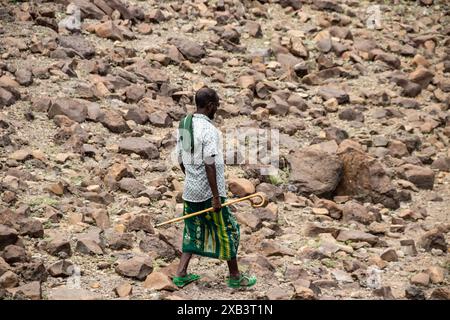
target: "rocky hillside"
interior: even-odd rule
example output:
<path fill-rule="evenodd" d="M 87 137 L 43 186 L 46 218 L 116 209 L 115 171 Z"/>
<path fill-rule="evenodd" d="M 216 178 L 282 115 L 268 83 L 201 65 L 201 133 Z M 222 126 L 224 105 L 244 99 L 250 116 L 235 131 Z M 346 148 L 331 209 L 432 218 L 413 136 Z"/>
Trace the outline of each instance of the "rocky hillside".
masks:
<path fill-rule="evenodd" d="M 164 1 L 110 0 L 0 1 L 0 299 L 434 299 L 450 299 L 449 277 L 450 205 L 450 12 L 447 0 L 358 1 L 354 0 L 218 0 Z M 222 104 L 216 122 L 220 130 L 248 127 L 280 130 L 279 168 L 272 176 L 262 175 L 258 166 L 229 164 L 226 171 L 231 196 L 240 196 L 258 191 L 266 193 L 271 203 L 265 208 L 253 208 L 245 201 L 232 208 L 241 224 L 240 267 L 259 276 L 257 286 L 243 292 L 225 287 L 226 264 L 212 259 L 194 258 L 190 267 L 203 276 L 201 281 L 178 290 L 170 282 L 178 261 L 183 223 L 155 229 L 155 224 L 181 214 L 182 173 L 170 158 L 175 141 L 173 134 L 182 116 L 194 110 L 193 93 L 205 84 L 218 90 Z"/>

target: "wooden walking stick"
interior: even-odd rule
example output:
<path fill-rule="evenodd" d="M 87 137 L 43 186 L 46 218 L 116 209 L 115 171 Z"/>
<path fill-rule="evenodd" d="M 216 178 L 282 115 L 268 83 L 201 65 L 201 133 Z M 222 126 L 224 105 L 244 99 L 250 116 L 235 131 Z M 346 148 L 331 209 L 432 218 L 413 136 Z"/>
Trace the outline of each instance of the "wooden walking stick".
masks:
<path fill-rule="evenodd" d="M 259 192 L 254 194 L 240 198 L 228 201 L 222 204 L 221 207 L 228 206 L 232 204 L 246 200 L 248 200 L 255 197 L 259 197 L 260 198 L 260 202 L 256 203 L 256 204 L 252 202 L 252 207 L 261 207 L 267 205 L 267 200 L 264 194 Z M 156 227 L 158 227 L 175 222 L 181 221 L 204 213 L 209 212 L 215 210 L 211 207 L 194 213 L 171 219 L 162 223 L 156 225 Z"/>

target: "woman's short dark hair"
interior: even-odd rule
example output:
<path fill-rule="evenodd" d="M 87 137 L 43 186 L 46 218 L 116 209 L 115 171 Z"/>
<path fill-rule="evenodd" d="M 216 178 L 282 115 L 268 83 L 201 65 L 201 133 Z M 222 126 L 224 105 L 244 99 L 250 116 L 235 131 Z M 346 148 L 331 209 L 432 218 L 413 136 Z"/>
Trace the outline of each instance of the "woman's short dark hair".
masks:
<path fill-rule="evenodd" d="M 206 108 L 209 104 L 214 103 L 218 104 L 219 102 L 219 97 L 215 90 L 207 87 L 203 87 L 196 92 L 195 97 L 195 101 L 197 108 Z"/>

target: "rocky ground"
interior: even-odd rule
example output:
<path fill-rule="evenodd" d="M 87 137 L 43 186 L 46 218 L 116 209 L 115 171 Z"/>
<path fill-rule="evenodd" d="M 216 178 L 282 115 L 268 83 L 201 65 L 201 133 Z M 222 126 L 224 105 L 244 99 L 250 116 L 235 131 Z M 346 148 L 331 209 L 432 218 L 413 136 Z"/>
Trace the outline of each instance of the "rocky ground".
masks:
<path fill-rule="evenodd" d="M 230 0 L 166 1 L 109 0 L 0 1 L 0 299 L 406 299 L 450 299 L 449 261 L 450 221 L 450 49 L 449 6 L 444 0 L 394 1 L 277 0 L 243 1 Z M 173 134 L 182 116 L 194 110 L 193 93 L 204 84 L 217 89 L 223 101 L 216 122 L 220 129 L 251 127 L 280 130 L 279 169 L 271 176 L 261 174 L 259 165 L 229 164 L 226 174 L 231 197 L 264 191 L 270 201 L 266 208 L 254 208 L 244 202 L 232 207 L 241 225 L 240 267 L 259 276 L 257 286 L 248 290 L 233 290 L 225 287 L 226 264 L 212 259 L 194 258 L 191 266 L 203 279 L 178 291 L 170 282 L 180 254 L 182 223 L 156 229 L 153 225 L 180 214 L 183 175 L 170 158 L 175 142 Z"/>

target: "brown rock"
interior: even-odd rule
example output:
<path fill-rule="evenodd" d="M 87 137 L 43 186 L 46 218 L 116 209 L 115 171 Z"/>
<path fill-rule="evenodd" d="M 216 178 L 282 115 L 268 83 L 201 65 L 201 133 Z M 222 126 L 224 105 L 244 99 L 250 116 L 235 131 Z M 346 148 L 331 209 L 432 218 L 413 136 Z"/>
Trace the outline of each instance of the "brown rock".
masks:
<path fill-rule="evenodd" d="M 433 79 L 434 75 L 431 71 L 425 68 L 421 67 L 419 67 L 409 75 L 409 80 L 410 80 L 420 85 L 422 89 L 424 89 L 428 86 L 432 79 Z"/>
<path fill-rule="evenodd" d="M 73 0 L 72 3 L 76 5 L 80 9 L 82 18 L 101 19 L 105 14 L 102 10 L 93 3 L 87 0 Z"/>
<path fill-rule="evenodd" d="M 10 264 L 20 262 L 25 262 L 29 259 L 27 253 L 24 248 L 21 247 L 16 245 L 9 245 L 5 247 L 3 251 L 2 256 L 5 261 Z"/>
<path fill-rule="evenodd" d="M 48 111 L 48 117 L 53 118 L 58 115 L 64 115 L 68 117 L 68 118 L 72 120 L 80 123 L 85 121 L 87 117 L 87 106 L 81 99 L 60 98 L 55 100 Z"/>
<path fill-rule="evenodd" d="M 163 236 L 161 235 L 146 234 L 146 236 L 141 240 L 139 244 L 139 248 L 144 252 L 149 254 L 153 259 L 160 259 L 162 258 L 167 261 L 171 261 L 177 257 L 178 250 L 175 250 L 176 247 Z"/>
<path fill-rule="evenodd" d="M 123 178 L 119 183 L 119 188 L 123 191 L 131 193 L 134 197 L 138 197 L 139 193 L 145 190 L 145 186 L 140 182 L 136 179 L 132 178 Z"/>
<path fill-rule="evenodd" d="M 248 32 L 250 36 L 257 38 L 261 38 L 263 36 L 261 26 L 260 24 L 254 21 L 249 20 L 249 21 L 246 22 L 245 27 L 246 31 Z"/>
<path fill-rule="evenodd" d="M 407 147 L 403 142 L 397 140 L 393 140 L 389 142 L 389 144 L 388 149 L 391 156 L 398 158 L 401 158 L 405 156 L 409 155 L 409 153 Z"/>
<path fill-rule="evenodd" d="M 177 288 L 172 282 L 170 278 L 165 274 L 161 272 L 157 272 L 155 271 L 148 275 L 145 281 L 143 286 L 148 289 L 160 291 L 160 290 L 173 291 L 177 290 Z"/>
<path fill-rule="evenodd" d="M 116 232 L 110 229 L 105 231 L 105 238 L 109 248 L 116 250 L 130 249 L 133 248 L 134 236 L 132 233 L 120 233 Z"/>
<path fill-rule="evenodd" d="M 130 138 L 125 138 L 119 142 L 119 152 L 121 153 L 128 154 L 135 153 L 139 155 L 144 158 L 150 159 L 154 159 L 159 158 L 159 152 L 155 145 L 154 145 L 144 138 L 140 137 L 132 137 Z"/>
<path fill-rule="evenodd" d="M 421 236 L 418 243 L 420 247 L 424 248 L 427 251 L 431 251 L 433 248 L 442 250 L 444 252 L 448 251 L 447 250 L 447 243 L 444 235 L 442 231 L 441 231 L 437 228 L 436 228 L 427 232 Z"/>
<path fill-rule="evenodd" d="M 38 300 L 42 299 L 42 294 L 41 285 L 39 281 L 35 281 L 22 285 L 13 290 L 14 294 L 13 295 L 15 299 L 23 299 Z"/>
<path fill-rule="evenodd" d="M 400 59 L 395 56 L 396 55 L 385 53 L 380 53 L 375 55 L 375 59 L 376 61 L 378 60 L 382 61 L 394 69 L 399 69 L 401 65 L 401 63 Z"/>
<path fill-rule="evenodd" d="M 18 234 L 16 230 L 2 224 L 0 224 L 0 251 L 2 250 L 9 245 L 11 245 L 16 243 L 18 239 Z"/>
<path fill-rule="evenodd" d="M 0 277 L 0 288 L 11 288 L 16 287 L 19 283 L 19 278 L 14 272 L 10 271 L 5 271 Z"/>
<path fill-rule="evenodd" d="M 16 71 L 15 76 L 18 83 L 24 86 L 28 86 L 32 84 L 33 82 L 33 76 L 31 71 L 27 69 L 20 69 Z"/>
<path fill-rule="evenodd" d="M 67 256 L 71 256 L 72 253 L 71 250 L 70 242 L 61 238 L 57 237 L 48 241 L 45 248 L 48 253 L 54 256 L 58 256 L 62 254 L 66 255 Z"/>
<path fill-rule="evenodd" d="M 430 276 L 426 273 L 422 273 L 419 273 L 413 276 L 412 276 L 410 280 L 411 284 L 424 286 L 428 286 L 430 281 Z"/>
<path fill-rule="evenodd" d="M 142 230 L 147 232 L 151 234 L 154 234 L 154 230 L 152 224 L 151 216 L 147 214 L 140 214 L 131 218 L 127 226 L 127 230 L 130 231 L 137 231 Z"/>
<path fill-rule="evenodd" d="M 119 262 L 115 269 L 117 273 L 121 275 L 126 277 L 135 278 L 139 280 L 144 280 L 147 276 L 147 275 L 151 273 L 153 269 L 153 263 L 151 259 L 147 257 L 140 257 L 136 256 L 127 260 L 123 260 Z"/>
<path fill-rule="evenodd" d="M 256 186 L 256 192 L 263 192 L 266 196 L 269 201 L 271 201 L 275 202 L 278 200 L 282 200 L 284 197 L 282 188 L 280 186 L 276 186 L 272 184 L 264 182 Z"/>
<path fill-rule="evenodd" d="M 438 288 L 433 291 L 430 297 L 430 299 L 441 300 L 450 300 L 450 289 L 447 287 L 440 287 L 442 288 Z"/>
<path fill-rule="evenodd" d="M 342 210 L 343 216 L 343 220 L 347 222 L 352 220 L 355 221 L 359 222 L 363 224 L 368 225 L 375 221 L 376 217 L 363 206 L 355 201 L 350 201 L 345 203 Z"/>
<path fill-rule="evenodd" d="M 428 276 L 429 274 L 430 279 L 433 284 L 439 284 L 445 281 L 445 269 L 442 268 L 438 266 L 432 266 L 427 269 Z"/>
<path fill-rule="evenodd" d="M 150 114 L 149 118 L 149 122 L 153 125 L 157 127 L 162 127 L 166 128 L 168 127 L 172 127 L 173 122 L 169 115 L 165 112 L 161 111 L 155 111 Z"/>
<path fill-rule="evenodd" d="M 292 290 L 287 290 L 283 288 L 275 287 L 273 287 L 268 290 L 266 294 L 266 298 L 269 300 L 289 300 L 292 298 L 293 294 Z"/>
<path fill-rule="evenodd" d="M 59 183 L 54 183 L 49 185 L 47 190 L 54 194 L 60 196 L 64 194 L 64 184 L 63 186 L 62 182 L 57 182 Z"/>
<path fill-rule="evenodd" d="M 261 227 L 262 225 L 260 217 L 250 212 L 236 212 L 235 215 L 239 223 L 241 223 L 249 227 L 254 231 L 255 231 Z"/>
<path fill-rule="evenodd" d="M 349 95 L 344 91 L 335 87 L 321 87 L 318 92 L 318 95 L 322 97 L 325 101 L 334 98 L 338 101 L 339 104 L 343 104 L 349 102 Z"/>
<path fill-rule="evenodd" d="M 151 34 L 153 31 L 153 29 L 151 25 L 147 23 L 140 23 L 137 27 L 138 32 L 145 35 Z"/>
<path fill-rule="evenodd" d="M 124 282 L 116 287 L 115 289 L 114 287 L 114 291 L 119 298 L 121 298 L 129 296 L 132 294 L 132 286 L 130 283 L 126 282 Z"/>
<path fill-rule="evenodd" d="M 39 220 L 31 218 L 30 219 L 26 219 L 20 222 L 20 235 L 26 235 L 33 238 L 42 238 L 44 235 L 44 231 L 42 223 Z"/>
<path fill-rule="evenodd" d="M 342 169 L 342 162 L 338 157 L 329 153 L 311 148 L 303 148 L 305 149 L 298 150 L 288 156 L 288 160 L 291 170 L 289 181 L 297 186 L 298 192 L 307 194 L 312 193 L 318 195 L 318 196 L 332 192 L 338 184 Z"/>
<path fill-rule="evenodd" d="M 238 85 L 243 89 L 248 89 L 252 90 L 255 88 L 256 82 L 254 77 L 250 75 L 246 75 L 239 77 L 239 79 L 237 81 Z"/>
<path fill-rule="evenodd" d="M 188 39 L 177 38 L 169 40 L 169 43 L 175 45 L 176 47 L 183 56 L 187 59 L 192 62 L 197 62 L 206 55 L 206 52 L 202 45 L 195 41 L 190 40 Z"/>
<path fill-rule="evenodd" d="M 229 189 L 233 194 L 239 196 L 237 197 L 242 197 L 255 193 L 255 188 L 251 181 L 241 178 L 233 178 L 228 180 Z"/>
<path fill-rule="evenodd" d="M 127 102 L 132 103 L 136 103 L 140 101 L 144 96 L 146 91 L 144 86 L 140 85 L 131 85 L 126 89 L 125 93 L 127 100 Z"/>
<path fill-rule="evenodd" d="M 110 110 L 108 110 L 103 112 L 99 119 L 100 122 L 113 133 L 122 133 L 131 131 L 131 130 L 128 125 L 125 121 L 120 113 L 116 111 Z"/>
<path fill-rule="evenodd" d="M 314 39 L 314 40 L 319 51 L 323 52 L 324 53 L 328 52 L 331 50 L 332 46 L 331 36 L 328 30 L 324 30 L 320 32 L 319 32 Z"/>
<path fill-rule="evenodd" d="M 84 36 L 80 35 L 69 35 L 63 36 L 58 37 L 58 42 L 60 46 L 64 48 L 73 50 L 76 54 L 85 59 L 91 59 L 95 54 L 95 48 Z"/>
<path fill-rule="evenodd" d="M 47 272 L 53 277 L 68 277 L 72 275 L 74 271 L 74 266 L 72 262 L 65 260 L 59 260 L 48 267 Z"/>
<path fill-rule="evenodd" d="M 372 245 L 374 245 L 379 242 L 378 237 L 377 237 L 371 234 L 362 231 L 354 230 L 344 230 L 340 231 L 338 236 L 336 239 L 339 241 L 343 241 L 343 242 L 347 241 L 360 242 L 366 242 Z"/>
<path fill-rule="evenodd" d="M 382 253 L 380 257 L 384 260 L 388 262 L 398 261 L 398 257 L 396 251 L 393 249 L 388 249 Z"/>
<path fill-rule="evenodd" d="M 125 114 L 125 119 L 128 120 L 133 120 L 135 123 L 143 125 L 144 124 L 148 121 L 148 115 L 144 109 L 135 107 L 137 108 L 132 108 L 128 110 L 126 116 Z"/>
<path fill-rule="evenodd" d="M 399 168 L 401 174 L 409 181 L 415 184 L 418 188 L 425 189 L 433 189 L 435 175 L 432 169 L 411 164 L 405 164 Z"/>
<path fill-rule="evenodd" d="M 450 172 L 450 157 L 440 156 L 442 157 L 438 157 L 436 160 L 435 159 L 431 165 L 431 168 L 434 169 L 438 169 L 436 170 Z"/>
<path fill-rule="evenodd" d="M 113 40 L 123 41 L 124 37 L 122 33 L 120 28 L 112 21 L 106 21 L 106 22 L 99 24 L 95 26 L 95 31 L 96 35 L 103 38 L 107 38 Z"/>
<path fill-rule="evenodd" d="M 281 97 L 276 95 L 272 95 L 272 97 L 269 104 L 268 103 L 267 110 L 268 108 L 270 114 L 284 116 L 289 112 L 289 105 L 286 101 L 286 100 Z"/>
<path fill-rule="evenodd" d="M 399 197 L 388 176 L 382 166 L 380 162 L 352 146 L 344 148 L 345 140 L 340 146 L 338 152 L 340 158 L 343 162 L 343 175 L 336 189 L 335 194 L 341 196 L 357 196 L 365 201 L 376 203 L 381 203 L 388 208 L 395 209 L 399 207 Z"/>
<path fill-rule="evenodd" d="M 294 294 L 292 298 L 292 299 L 297 300 L 315 300 L 316 298 L 314 292 L 310 289 L 301 285 L 297 284 L 295 282 L 293 283 L 294 289 Z"/>
<path fill-rule="evenodd" d="M 52 103 L 50 98 L 48 97 L 38 97 L 32 99 L 32 110 L 38 112 L 48 112 L 49 109 Z"/>

